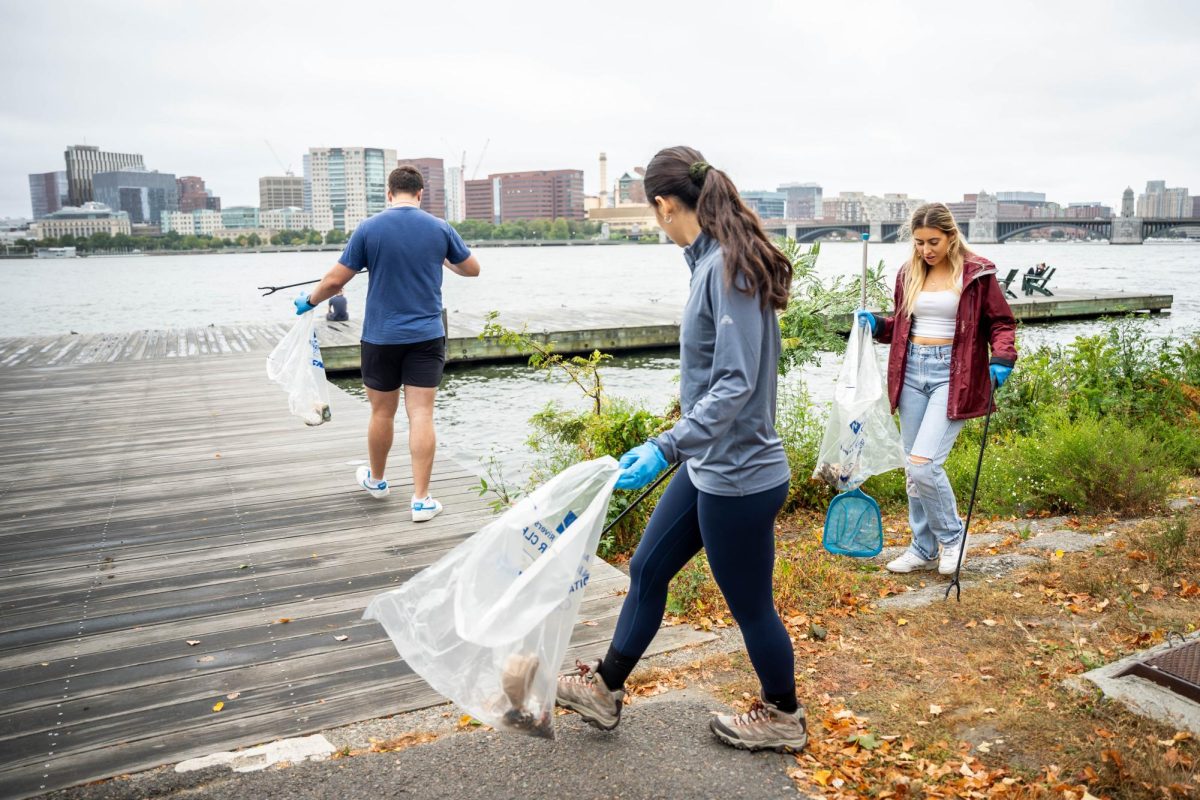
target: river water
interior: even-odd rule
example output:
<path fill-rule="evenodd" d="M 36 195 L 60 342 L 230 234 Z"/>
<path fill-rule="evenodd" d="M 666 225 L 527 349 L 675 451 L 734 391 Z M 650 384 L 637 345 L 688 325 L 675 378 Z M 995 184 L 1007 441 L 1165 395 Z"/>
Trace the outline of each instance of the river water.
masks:
<path fill-rule="evenodd" d="M 3 260 L 0 265 L 12 299 L 0 321 L 0 336 L 52 335 L 291 320 L 291 290 L 262 298 L 254 287 L 292 283 L 321 276 L 337 259 L 328 252 L 117 257 L 58 260 Z M 481 248 L 476 251 L 484 269 L 481 278 L 465 279 L 446 273 L 444 303 L 452 311 L 473 312 L 560 309 L 566 328 L 573 309 L 662 303 L 662 307 L 681 307 L 688 290 L 688 269 L 675 245 L 632 245 L 611 247 Z M 1058 269 L 1050 286 L 1081 290 L 1174 294 L 1174 310 L 1148 324 L 1152 336 L 1200 329 L 1200 243 L 1162 243 L 1126 247 L 1081 243 L 1013 243 L 975 247 L 1004 271 L 1043 261 Z M 437 414 L 441 447 L 468 467 L 478 468 L 480 459 L 492 452 L 513 473 L 523 472 L 527 454 L 525 421 L 549 400 L 585 407 L 577 388 L 546 380 L 520 364 L 449 368 L 438 399 Z M 609 393 L 660 409 L 677 390 L 678 359 L 667 352 L 618 357 L 602 371 Z M 861 263 L 861 244 L 824 242 L 818 266 L 820 274 L 857 276 Z M 1077 335 L 1098 330 L 1096 321 L 1024 326 L 1020 340 L 1026 345 L 1069 341 Z M 823 365 L 787 379 L 805 381 L 817 401 L 829 396 L 838 361 L 828 357 Z M 890 281 L 909 250 L 906 244 L 871 245 L 871 261 L 885 260 Z M 359 278 L 346 288 L 353 314 L 361 314 L 367 281 Z M 346 388 L 361 393 L 358 381 L 337 381 Z"/>

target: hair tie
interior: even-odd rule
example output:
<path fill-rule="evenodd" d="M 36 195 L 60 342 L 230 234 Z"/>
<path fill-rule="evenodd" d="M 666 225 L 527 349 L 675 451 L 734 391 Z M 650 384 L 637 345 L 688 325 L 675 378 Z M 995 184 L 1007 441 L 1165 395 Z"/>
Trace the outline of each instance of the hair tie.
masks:
<path fill-rule="evenodd" d="M 689 176 L 692 182 L 698 185 L 702 184 L 711 166 L 706 161 L 696 161 L 689 166 Z"/>

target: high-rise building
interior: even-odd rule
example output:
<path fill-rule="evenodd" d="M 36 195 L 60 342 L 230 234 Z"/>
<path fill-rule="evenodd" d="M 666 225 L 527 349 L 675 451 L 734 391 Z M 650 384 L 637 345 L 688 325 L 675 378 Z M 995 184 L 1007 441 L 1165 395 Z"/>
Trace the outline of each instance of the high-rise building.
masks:
<path fill-rule="evenodd" d="M 778 186 L 778 191 L 786 194 L 787 202 L 784 216 L 789 219 L 804 220 L 816 219 L 822 216 L 823 210 L 823 202 L 822 187 L 815 183 L 789 183 Z"/>
<path fill-rule="evenodd" d="M 335 229 L 350 232 L 362 221 L 386 208 L 386 179 L 396 163 L 395 151 L 391 149 L 358 147 L 310 147 L 306 163 L 311 183 L 313 228 L 322 233 Z"/>
<path fill-rule="evenodd" d="M 1121 213 L 1121 217 L 1133 217 L 1135 213 L 1135 197 L 1134 192 L 1131 187 L 1127 187 L 1122 196 Z"/>
<path fill-rule="evenodd" d="M 465 201 L 462 168 L 452 166 L 445 169 L 445 217 L 448 221 L 457 222 L 465 219 Z"/>
<path fill-rule="evenodd" d="M 204 180 L 197 176 L 184 176 L 176 179 L 179 199 L 179 211 L 188 213 L 209 208 L 210 193 L 206 188 Z M 219 211 L 219 198 L 216 198 L 218 205 Z"/>
<path fill-rule="evenodd" d="M 303 208 L 304 202 L 304 178 L 290 175 L 285 176 L 268 176 L 260 177 L 259 182 L 260 203 L 259 208 L 264 211 L 287 208 Z"/>
<path fill-rule="evenodd" d="M 446 218 L 445 179 L 445 171 L 443 159 L 437 158 L 400 158 L 395 166 L 409 165 L 418 169 L 422 175 L 424 186 L 420 207 L 427 212 L 440 218 Z"/>
<path fill-rule="evenodd" d="M 501 223 L 512 220 L 555 219 L 559 218 L 581 220 L 585 219 L 583 180 L 583 170 L 562 169 L 506 173 L 490 175 L 489 179 L 493 182 L 493 196 L 496 200 L 495 214 Z"/>
<path fill-rule="evenodd" d="M 1145 193 L 1139 196 L 1137 206 L 1137 216 L 1145 218 L 1165 217 L 1172 218 L 1183 218 L 1190 215 L 1192 206 L 1187 188 L 1181 187 L 1167 188 L 1165 180 L 1147 181 Z"/>
<path fill-rule="evenodd" d="M 96 146 L 74 145 L 68 147 L 64 153 L 68 186 L 68 196 L 70 204 L 77 207 L 94 199 L 92 179 L 97 172 L 108 172 L 124 170 L 146 170 L 142 154 L 125 154 L 102 151 Z"/>
<path fill-rule="evenodd" d="M 32 215 L 35 220 L 43 218 L 67 205 L 68 201 L 68 185 L 65 170 L 45 173 L 28 174 L 32 211 Z"/>
<path fill-rule="evenodd" d="M 175 175 L 156 171 L 120 170 L 93 173 L 92 184 L 95 200 L 113 209 L 126 212 L 132 225 L 159 225 L 163 211 L 179 211 L 178 183 Z"/>
<path fill-rule="evenodd" d="M 1191 217 L 1200 219 L 1200 196 L 1193 196 L 1192 199 L 1192 208 Z"/>
<path fill-rule="evenodd" d="M 311 214 L 312 210 L 311 156 L 307 153 L 302 156 L 303 172 L 303 203 L 302 208 Z"/>
<path fill-rule="evenodd" d="M 464 219 L 484 221 L 492 223 L 498 223 L 498 217 L 496 213 L 496 203 L 493 194 L 493 181 L 489 178 L 484 179 L 468 180 L 464 181 Z"/>
<path fill-rule="evenodd" d="M 1186 218 L 1191 215 L 1192 205 L 1189 193 L 1186 187 L 1167 188 L 1163 195 L 1163 216 L 1173 218 Z"/>
<path fill-rule="evenodd" d="M 787 200 L 787 193 L 780 191 L 774 192 L 770 191 L 751 190 L 738 192 L 744 203 L 756 213 L 760 219 L 781 218 L 785 216 Z"/>

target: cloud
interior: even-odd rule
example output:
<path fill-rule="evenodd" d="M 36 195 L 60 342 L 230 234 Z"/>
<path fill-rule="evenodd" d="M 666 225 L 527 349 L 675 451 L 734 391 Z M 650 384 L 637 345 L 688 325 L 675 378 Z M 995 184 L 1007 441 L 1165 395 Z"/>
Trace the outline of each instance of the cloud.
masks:
<path fill-rule="evenodd" d="M 610 179 L 645 161 L 662 145 L 692 143 L 747 188 L 771 188 L 784 181 L 818 180 L 829 193 L 902 191 L 929 199 L 951 199 L 982 188 L 1044 190 L 1056 201 L 1118 200 L 1121 189 L 1158 177 L 1200 193 L 1200 80 L 1200 5 L 1180 0 L 1142 3 L 1016 1 L 999 6 L 931 1 L 916 6 L 887 2 L 780 2 L 574 5 L 539 1 L 514 4 L 314 2 L 186 4 L 114 1 L 5 5 L 6 46 L 0 53 L 0 215 L 28 214 L 27 173 L 61 168 L 64 147 L 81 142 L 144 154 L 151 169 L 203 176 L 228 205 L 257 202 L 257 177 L 281 171 L 265 139 L 297 173 L 307 146 L 355 144 L 395 148 L 401 155 L 466 159 L 469 174 L 489 141 L 480 173 L 528 168 L 585 168 L 588 192 L 597 191 L 597 153 L 608 152 Z"/>

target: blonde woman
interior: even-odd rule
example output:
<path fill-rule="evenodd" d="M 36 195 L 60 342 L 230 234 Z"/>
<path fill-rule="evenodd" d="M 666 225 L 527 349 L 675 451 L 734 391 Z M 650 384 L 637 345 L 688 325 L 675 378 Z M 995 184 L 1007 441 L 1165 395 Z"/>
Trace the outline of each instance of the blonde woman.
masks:
<path fill-rule="evenodd" d="M 896 574 L 936 568 L 942 575 L 953 575 L 966 542 L 963 524 L 944 464 L 966 419 L 986 415 L 992 401 L 992 391 L 1004 383 L 1016 362 L 1015 320 L 996 277 L 995 265 L 967 249 L 949 208 L 939 202 L 920 206 L 911 217 L 913 253 L 896 278 L 894 317 L 878 318 L 866 311 L 858 312 L 859 324 L 870 325 L 877 340 L 889 344 L 888 387 L 892 410 L 899 409 L 901 433 L 907 457 L 906 473 L 912 541 L 907 551 L 886 566 Z"/>

